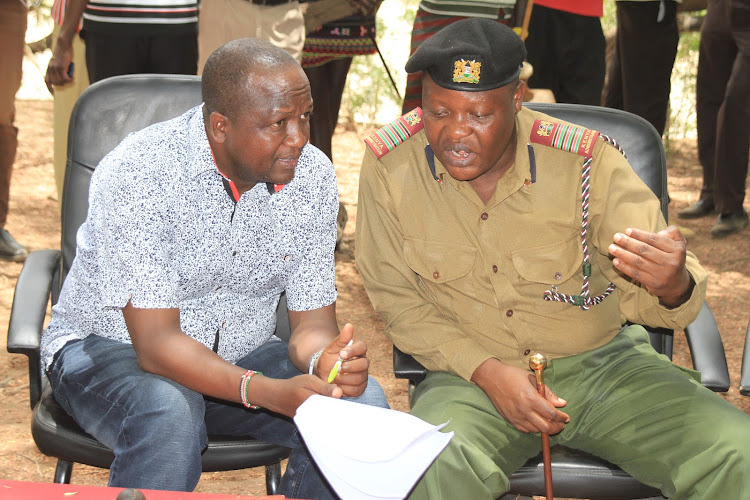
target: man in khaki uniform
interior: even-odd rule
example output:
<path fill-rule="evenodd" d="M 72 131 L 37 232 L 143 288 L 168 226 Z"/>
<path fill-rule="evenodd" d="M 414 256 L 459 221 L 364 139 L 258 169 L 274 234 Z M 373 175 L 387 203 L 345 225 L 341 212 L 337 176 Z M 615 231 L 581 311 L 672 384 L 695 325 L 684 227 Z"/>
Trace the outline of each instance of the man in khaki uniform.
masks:
<path fill-rule="evenodd" d="M 423 71 L 423 113 L 417 109 L 367 138 L 368 147 L 361 172 L 356 245 L 357 262 L 370 297 L 395 345 L 431 370 L 414 394 L 412 413 L 434 424 L 447 422 L 456 435 L 416 487 L 411 498 L 493 499 L 508 490 L 508 476 L 541 449 L 538 432 L 549 432 L 552 443 L 584 450 L 617 464 L 644 483 L 658 487 L 667 496 L 683 498 L 747 498 L 750 493 L 750 418 L 697 382 L 697 373 L 678 367 L 652 349 L 641 326 L 622 327 L 625 321 L 681 329 L 695 318 L 704 299 L 707 277 L 677 227 L 666 227 L 656 198 L 635 174 L 623 156 L 597 133 L 521 107 L 524 84 L 517 79 L 525 48 L 512 31 L 492 21 L 473 19 L 454 23 L 421 45 L 406 65 L 407 72 Z M 528 367 L 528 355 L 536 350 L 553 359 L 545 374 L 548 387 L 546 398 L 538 395 Z"/>

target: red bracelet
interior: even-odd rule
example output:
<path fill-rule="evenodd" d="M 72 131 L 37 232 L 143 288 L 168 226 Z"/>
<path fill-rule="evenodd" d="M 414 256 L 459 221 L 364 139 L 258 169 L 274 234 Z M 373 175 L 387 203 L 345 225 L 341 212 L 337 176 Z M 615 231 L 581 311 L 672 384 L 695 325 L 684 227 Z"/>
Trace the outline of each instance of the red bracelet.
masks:
<path fill-rule="evenodd" d="M 241 379 L 240 390 L 240 394 L 241 400 L 243 404 L 246 408 L 253 409 L 259 409 L 260 406 L 249 404 L 247 397 L 248 393 L 249 383 L 251 379 L 254 375 L 263 375 L 262 372 L 257 371 L 253 370 L 247 370 L 243 375 Z"/>

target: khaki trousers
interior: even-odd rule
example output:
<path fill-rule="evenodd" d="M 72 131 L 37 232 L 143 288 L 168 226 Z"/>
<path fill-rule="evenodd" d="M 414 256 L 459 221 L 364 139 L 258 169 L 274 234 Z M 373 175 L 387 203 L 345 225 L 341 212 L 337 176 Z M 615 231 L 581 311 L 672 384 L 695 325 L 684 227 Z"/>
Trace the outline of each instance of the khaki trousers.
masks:
<path fill-rule="evenodd" d="M 608 344 L 584 354 L 553 360 L 545 371 L 545 383 L 568 403 L 562 410 L 571 417 L 562 433 L 551 436 L 551 445 L 560 444 L 596 455 L 618 465 L 641 482 L 658 488 L 670 499 L 750 499 L 750 417 L 695 381 L 697 373 L 677 366 L 651 348 L 646 331 L 638 325 L 623 331 Z M 541 440 L 539 434 L 526 434 L 515 429 L 500 415 L 484 392 L 475 385 L 450 373 L 430 373 L 415 391 L 412 413 L 433 424 L 449 422 L 444 431 L 455 431 L 455 436 L 417 485 L 410 499 L 496 499 L 509 488 L 508 476 L 541 450 Z"/>
<path fill-rule="evenodd" d="M 210 0 L 202 2 L 199 17 L 199 51 L 198 74 L 202 74 L 203 67 L 210 54 L 229 41 L 240 38 L 253 37 L 266 40 L 290 53 L 297 61 L 301 62 L 305 33 L 304 19 L 298 2 L 294 1 L 274 6 L 256 5 L 246 0 Z"/>
<path fill-rule="evenodd" d="M 71 114 L 78 97 L 88 87 L 89 83 L 85 57 L 85 43 L 76 34 L 73 40 L 73 54 L 74 72 L 73 81 L 67 85 L 55 87 L 53 120 L 54 128 L 54 173 L 58 196 L 58 202 L 62 205 L 62 197 L 67 155 L 68 128 Z M 60 27 L 55 25 L 53 35 L 56 43 Z"/>

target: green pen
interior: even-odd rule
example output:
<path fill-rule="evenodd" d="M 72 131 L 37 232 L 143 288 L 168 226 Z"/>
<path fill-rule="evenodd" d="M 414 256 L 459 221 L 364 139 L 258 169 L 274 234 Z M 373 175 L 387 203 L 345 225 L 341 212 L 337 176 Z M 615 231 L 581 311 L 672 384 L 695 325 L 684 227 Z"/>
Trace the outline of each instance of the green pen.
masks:
<path fill-rule="evenodd" d="M 343 360 L 340 356 L 337 361 L 334 365 L 329 375 L 328 379 L 328 383 L 332 383 L 332 382 L 336 377 L 337 376 L 341 366 L 343 362 Z M 346 347 L 352 345 L 353 341 L 353 339 L 347 343 Z"/>

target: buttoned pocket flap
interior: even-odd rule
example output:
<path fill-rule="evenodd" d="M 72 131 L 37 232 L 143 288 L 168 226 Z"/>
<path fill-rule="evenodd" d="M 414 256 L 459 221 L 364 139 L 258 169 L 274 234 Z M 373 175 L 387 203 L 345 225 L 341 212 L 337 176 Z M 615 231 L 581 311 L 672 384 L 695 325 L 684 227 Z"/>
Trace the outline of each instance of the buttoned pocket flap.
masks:
<path fill-rule="evenodd" d="M 469 246 L 457 244 L 416 239 L 405 239 L 404 244 L 404 257 L 407 264 L 412 270 L 426 280 L 436 283 L 446 283 L 466 276 L 473 268 L 476 258 L 476 249 Z"/>
<path fill-rule="evenodd" d="M 583 260 L 582 246 L 580 236 L 576 234 L 563 242 L 558 242 L 542 246 L 517 250 L 511 254 L 514 267 L 520 276 L 526 281 L 551 285 L 555 285 L 563 283 L 575 276 L 582 264 Z"/>

